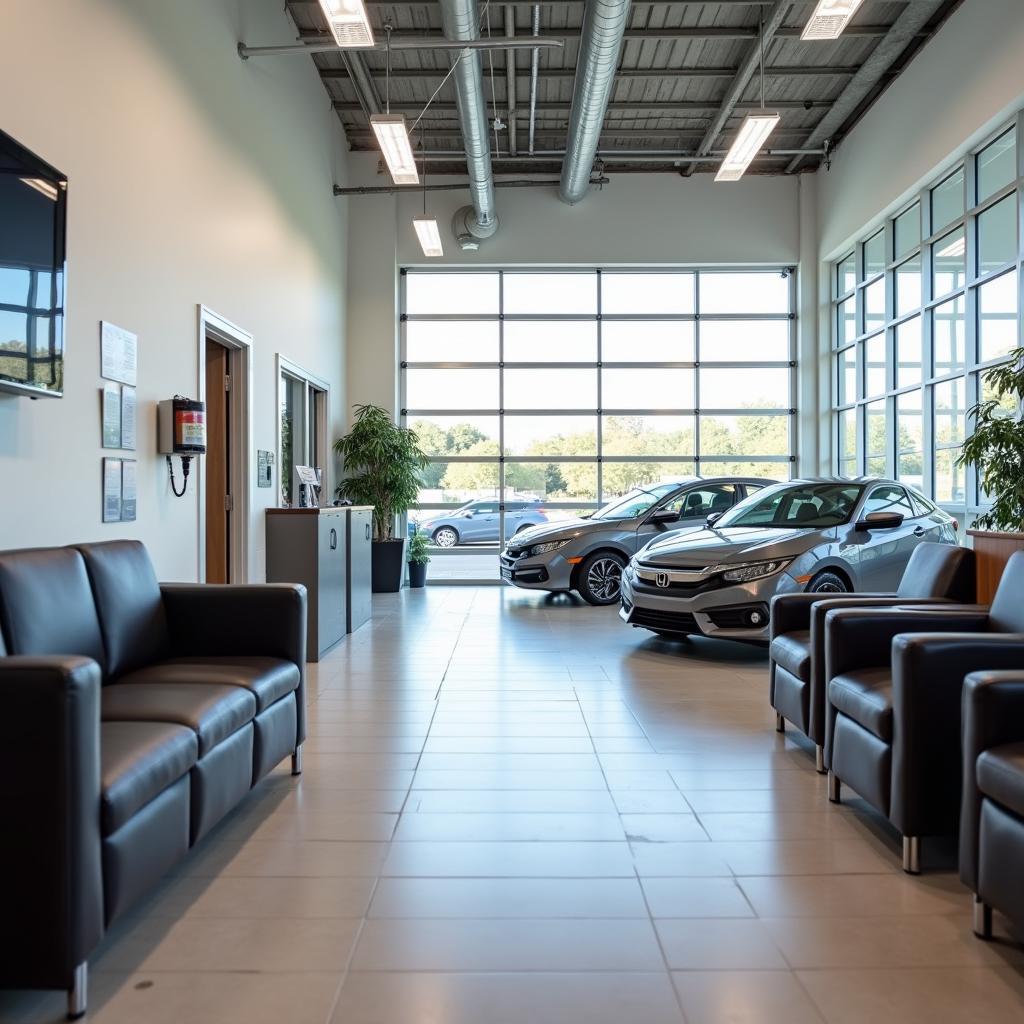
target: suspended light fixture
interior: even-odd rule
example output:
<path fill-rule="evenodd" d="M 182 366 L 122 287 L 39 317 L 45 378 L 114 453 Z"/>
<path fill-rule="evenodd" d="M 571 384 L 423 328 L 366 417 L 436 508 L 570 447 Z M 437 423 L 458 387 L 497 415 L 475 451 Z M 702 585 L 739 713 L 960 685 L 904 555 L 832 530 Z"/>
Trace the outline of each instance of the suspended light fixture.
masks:
<path fill-rule="evenodd" d="M 779 114 L 766 111 L 764 103 L 764 42 L 762 17 L 759 30 L 761 110 L 746 116 L 734 141 L 715 176 L 715 181 L 735 181 L 740 179 L 771 133 L 780 120 Z"/>
<path fill-rule="evenodd" d="M 319 0 L 331 33 L 337 45 L 343 48 L 369 47 L 374 45 L 374 40 L 366 9 L 363 0 Z"/>
<path fill-rule="evenodd" d="M 380 146 L 382 154 L 393 180 L 396 185 L 418 184 L 419 178 L 404 115 L 390 115 L 390 44 L 391 26 L 390 21 L 385 27 L 387 38 L 386 83 L 386 114 L 373 114 L 370 119 L 370 124 Z"/>
<path fill-rule="evenodd" d="M 800 35 L 802 40 L 830 40 L 838 38 L 864 0 L 819 0 L 815 9 Z"/>
<path fill-rule="evenodd" d="M 423 158 L 423 216 L 414 217 L 413 224 L 422 250 L 425 257 L 438 257 L 443 256 L 443 249 L 439 229 L 436 218 L 428 215 L 426 198 L 427 190 L 427 159 L 424 138 L 424 131 L 421 127 L 421 147 Z"/>

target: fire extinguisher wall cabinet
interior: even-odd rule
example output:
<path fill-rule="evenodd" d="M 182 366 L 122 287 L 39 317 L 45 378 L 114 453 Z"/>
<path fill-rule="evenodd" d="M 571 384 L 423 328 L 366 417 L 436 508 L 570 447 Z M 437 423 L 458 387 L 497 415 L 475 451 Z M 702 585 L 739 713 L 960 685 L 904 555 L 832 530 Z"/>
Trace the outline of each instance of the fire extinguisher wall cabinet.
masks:
<path fill-rule="evenodd" d="M 350 506 L 348 510 L 348 570 L 347 574 L 348 594 L 348 612 L 347 631 L 351 633 L 370 619 L 372 604 L 372 522 L 373 506 Z"/>
<path fill-rule="evenodd" d="M 347 625 L 347 512 L 345 508 L 320 508 L 266 509 L 266 578 L 269 583 L 302 583 L 307 589 L 308 624 L 307 629 L 307 661 L 316 662 L 345 636 Z"/>

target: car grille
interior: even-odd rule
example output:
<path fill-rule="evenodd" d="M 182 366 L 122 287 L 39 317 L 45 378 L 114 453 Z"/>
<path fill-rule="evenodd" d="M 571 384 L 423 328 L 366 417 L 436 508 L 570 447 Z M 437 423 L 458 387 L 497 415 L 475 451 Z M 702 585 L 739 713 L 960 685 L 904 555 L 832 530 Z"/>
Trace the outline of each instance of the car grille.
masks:
<path fill-rule="evenodd" d="M 688 613 L 682 613 L 670 612 L 647 608 L 635 607 L 632 611 L 629 624 L 661 631 L 691 633 L 699 634 L 702 632 L 694 616 Z"/>
<path fill-rule="evenodd" d="M 720 576 L 696 583 L 670 582 L 667 587 L 660 587 L 636 576 L 633 586 L 637 591 L 656 594 L 696 595 L 721 588 L 726 585 Z"/>

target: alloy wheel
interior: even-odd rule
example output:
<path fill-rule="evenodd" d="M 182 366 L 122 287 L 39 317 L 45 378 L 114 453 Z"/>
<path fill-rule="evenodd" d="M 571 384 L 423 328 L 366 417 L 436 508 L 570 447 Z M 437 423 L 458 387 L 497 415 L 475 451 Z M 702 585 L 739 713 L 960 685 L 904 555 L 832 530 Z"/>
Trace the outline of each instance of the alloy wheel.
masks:
<path fill-rule="evenodd" d="M 590 591 L 598 600 L 610 602 L 618 597 L 621 585 L 622 565 L 615 559 L 607 557 L 597 559 L 589 568 L 587 575 L 587 585 Z"/>
<path fill-rule="evenodd" d="M 433 536 L 434 543 L 439 547 L 444 548 L 449 548 L 454 547 L 457 543 L 458 537 L 454 530 L 447 528 L 440 528 Z"/>

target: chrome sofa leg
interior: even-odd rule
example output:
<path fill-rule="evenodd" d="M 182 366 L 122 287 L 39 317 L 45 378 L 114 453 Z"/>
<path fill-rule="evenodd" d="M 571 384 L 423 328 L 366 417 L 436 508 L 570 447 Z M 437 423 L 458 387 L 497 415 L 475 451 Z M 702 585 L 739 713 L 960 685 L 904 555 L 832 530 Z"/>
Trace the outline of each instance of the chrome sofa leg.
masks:
<path fill-rule="evenodd" d="M 815 765 L 816 771 L 820 774 L 825 774 L 824 755 L 823 746 L 819 745 L 816 745 L 815 750 Z"/>
<path fill-rule="evenodd" d="M 835 773 L 830 770 L 827 774 L 828 784 L 828 798 L 831 803 L 841 803 L 841 783 L 839 778 Z"/>
<path fill-rule="evenodd" d="M 975 895 L 973 899 L 973 930 L 976 936 L 986 941 L 992 938 L 992 908 Z"/>
<path fill-rule="evenodd" d="M 86 961 L 75 967 L 73 974 L 72 985 L 67 994 L 67 1017 L 72 1020 L 81 1018 L 85 1015 L 87 1007 L 87 996 L 88 966 Z"/>
<path fill-rule="evenodd" d="M 291 775 L 296 776 L 301 775 L 303 770 L 302 750 L 302 746 L 300 743 L 291 757 Z"/>
<path fill-rule="evenodd" d="M 904 872 L 911 874 L 920 874 L 920 837 L 916 836 L 903 836 L 902 841 L 902 865 Z"/>
<path fill-rule="evenodd" d="M 785 732 L 785 718 L 780 713 L 776 713 L 776 732 L 783 733 Z"/>

